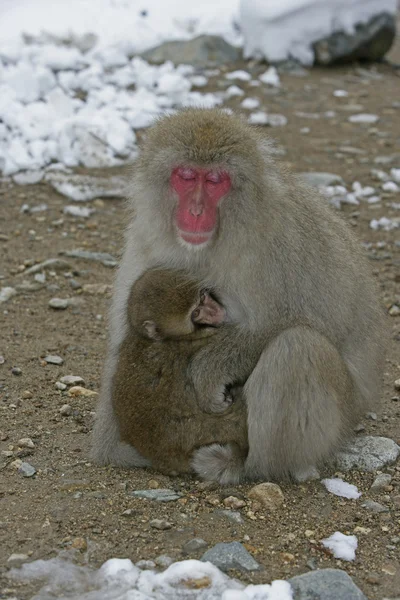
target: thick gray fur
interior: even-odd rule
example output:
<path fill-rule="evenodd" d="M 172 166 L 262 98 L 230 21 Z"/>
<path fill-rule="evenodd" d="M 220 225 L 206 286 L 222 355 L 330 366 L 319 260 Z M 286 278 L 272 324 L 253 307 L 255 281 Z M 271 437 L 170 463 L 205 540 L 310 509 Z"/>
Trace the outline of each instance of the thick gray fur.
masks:
<path fill-rule="evenodd" d="M 125 251 L 117 276 L 111 314 L 109 347 L 93 438 L 93 457 L 99 463 L 126 466 L 145 466 L 146 462 L 134 449 L 121 443 L 112 408 L 112 379 L 118 355 L 118 348 L 126 333 L 125 309 L 131 285 L 147 269 L 156 266 L 184 269 L 216 290 L 231 320 L 241 328 L 239 334 L 224 336 L 198 353 L 190 368 L 201 406 L 206 410 L 222 386 L 241 378 L 251 364 L 254 369 L 245 386 L 248 407 L 249 453 L 245 466 L 238 466 L 237 479 L 283 477 L 329 458 L 349 435 L 353 424 L 379 397 L 385 345 L 385 327 L 374 284 L 357 242 L 346 224 L 317 193 L 291 174 L 283 172 L 270 153 L 270 147 L 258 130 L 219 110 L 190 109 L 162 119 L 149 134 L 133 177 L 131 206 L 133 215 L 127 231 Z M 177 165 L 217 166 L 232 173 L 232 189 L 220 205 L 218 237 L 208 246 L 196 250 L 177 240 L 172 217 L 176 201 L 168 186 L 170 171 Z M 198 468 L 208 472 L 220 469 L 215 464 L 216 451 L 204 449 L 204 454 L 194 458 Z"/>

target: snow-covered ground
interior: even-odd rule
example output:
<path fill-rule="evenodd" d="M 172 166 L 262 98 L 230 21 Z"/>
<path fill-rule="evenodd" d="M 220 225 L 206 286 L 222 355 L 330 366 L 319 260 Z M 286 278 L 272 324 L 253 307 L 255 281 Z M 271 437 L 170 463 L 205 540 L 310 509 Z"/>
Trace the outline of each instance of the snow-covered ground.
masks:
<path fill-rule="evenodd" d="M 293 595 L 290 583 L 279 580 L 263 585 L 244 585 L 236 580 L 230 579 L 210 563 L 191 560 L 174 563 L 163 572 L 159 573 L 149 569 L 140 569 L 128 559 L 110 559 L 97 570 L 78 566 L 71 562 L 68 557 L 45 560 L 40 560 L 26 564 L 20 569 L 15 569 L 10 573 L 13 579 L 24 581 L 45 580 L 46 584 L 36 598 L 43 600 L 52 600 L 56 598 L 66 598 L 73 600 L 167 600 L 292 600 Z"/>

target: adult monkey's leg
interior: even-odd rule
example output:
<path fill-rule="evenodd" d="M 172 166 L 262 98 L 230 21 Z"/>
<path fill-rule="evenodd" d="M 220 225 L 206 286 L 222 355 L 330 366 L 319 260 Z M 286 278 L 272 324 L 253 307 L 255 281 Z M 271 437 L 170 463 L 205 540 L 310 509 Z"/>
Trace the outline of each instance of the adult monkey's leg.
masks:
<path fill-rule="evenodd" d="M 310 328 L 301 326 L 282 331 L 266 348 L 245 386 L 248 411 L 249 452 L 246 464 L 246 475 L 251 478 L 282 477 L 293 475 L 309 466 L 313 466 L 330 457 L 349 433 L 355 419 L 354 406 L 357 402 L 352 381 L 345 363 L 334 346 L 323 336 Z"/>

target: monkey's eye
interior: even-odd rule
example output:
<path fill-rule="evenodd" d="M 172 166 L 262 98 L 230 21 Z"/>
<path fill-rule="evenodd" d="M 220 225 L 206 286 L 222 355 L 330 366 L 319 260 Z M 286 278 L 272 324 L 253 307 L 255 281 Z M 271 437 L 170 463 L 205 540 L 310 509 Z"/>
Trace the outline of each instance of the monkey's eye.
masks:
<path fill-rule="evenodd" d="M 207 182 L 215 184 L 221 183 L 222 178 L 220 173 L 212 171 L 207 173 L 206 180 Z"/>
<path fill-rule="evenodd" d="M 199 317 L 200 315 L 200 309 L 195 309 L 192 313 L 192 319 L 195 319 Z"/>
<path fill-rule="evenodd" d="M 182 179 L 186 181 L 188 181 L 196 179 L 196 172 L 194 169 L 188 168 L 179 168 L 177 171 L 177 175 Z"/>

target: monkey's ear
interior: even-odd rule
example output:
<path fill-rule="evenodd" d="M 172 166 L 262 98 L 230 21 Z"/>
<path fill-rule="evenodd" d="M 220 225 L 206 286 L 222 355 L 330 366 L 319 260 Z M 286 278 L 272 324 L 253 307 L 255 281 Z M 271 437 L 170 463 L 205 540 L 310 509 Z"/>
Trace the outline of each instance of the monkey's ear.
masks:
<path fill-rule="evenodd" d="M 153 340 L 157 340 L 161 339 L 155 322 L 147 320 L 143 322 L 143 327 L 145 331 L 146 337 Z"/>

